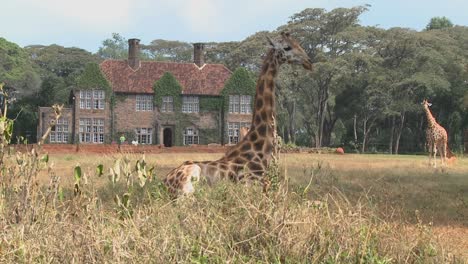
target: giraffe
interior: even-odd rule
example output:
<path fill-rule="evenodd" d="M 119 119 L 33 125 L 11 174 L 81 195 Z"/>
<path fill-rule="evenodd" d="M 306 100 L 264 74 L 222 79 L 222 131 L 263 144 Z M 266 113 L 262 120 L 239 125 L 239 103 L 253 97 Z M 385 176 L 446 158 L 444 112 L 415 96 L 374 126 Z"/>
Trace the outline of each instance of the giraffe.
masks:
<path fill-rule="evenodd" d="M 257 180 L 262 182 L 264 192 L 269 188 L 270 182 L 264 175 L 272 155 L 274 146 L 275 116 L 275 80 L 280 66 L 285 63 L 301 65 L 308 70 L 312 70 L 312 62 L 298 42 L 292 38 L 288 32 L 282 32 L 279 39 L 273 40 L 268 38 L 270 48 L 264 60 L 256 86 L 256 93 L 254 101 L 254 110 L 250 129 L 239 143 L 228 149 L 224 156 L 218 160 L 197 162 L 187 161 L 167 174 L 164 181 L 170 192 L 176 195 L 180 192 L 186 194 L 194 191 L 191 179 L 198 180 L 201 176 L 206 179 L 208 184 L 211 185 L 222 179 L 229 179 L 235 182 L 249 180 Z"/>
<path fill-rule="evenodd" d="M 447 161 L 448 154 L 453 155 L 448 148 L 447 144 L 448 138 L 446 130 L 439 124 L 436 121 L 431 112 L 429 108 L 432 104 L 425 99 L 422 103 L 425 111 L 428 123 L 428 126 L 426 130 L 426 140 L 429 152 L 429 164 L 433 163 L 432 162 L 432 154 L 434 160 L 433 165 L 435 169 L 437 166 L 436 161 L 437 151 L 441 152 L 440 153 L 441 159 L 442 164 L 446 163 Z"/>

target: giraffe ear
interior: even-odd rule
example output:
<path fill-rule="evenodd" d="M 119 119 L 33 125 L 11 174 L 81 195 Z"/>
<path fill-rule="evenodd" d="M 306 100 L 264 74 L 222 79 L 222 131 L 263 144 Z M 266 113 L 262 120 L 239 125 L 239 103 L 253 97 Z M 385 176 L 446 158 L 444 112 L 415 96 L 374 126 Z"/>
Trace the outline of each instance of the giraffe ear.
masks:
<path fill-rule="evenodd" d="M 428 106 L 432 106 L 432 103 L 428 103 L 427 102 Z"/>

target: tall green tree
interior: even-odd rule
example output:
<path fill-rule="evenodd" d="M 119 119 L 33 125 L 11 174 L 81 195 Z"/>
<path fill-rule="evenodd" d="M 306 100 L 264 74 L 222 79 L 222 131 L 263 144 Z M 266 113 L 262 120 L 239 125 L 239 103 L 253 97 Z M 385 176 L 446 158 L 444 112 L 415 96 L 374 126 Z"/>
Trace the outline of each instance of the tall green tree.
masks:
<path fill-rule="evenodd" d="M 26 52 L 28 53 L 37 71 L 41 75 L 42 83 L 36 101 L 39 106 L 49 106 L 56 103 L 67 103 L 68 96 L 72 87 L 75 83 L 77 77 L 81 74 L 88 63 L 98 63 L 101 59 L 96 55 L 82 49 L 73 47 L 69 48 L 57 45 L 44 46 L 39 45 L 25 47 Z"/>
<path fill-rule="evenodd" d="M 430 21 L 426 27 L 426 30 L 440 29 L 453 27 L 453 23 L 446 17 L 445 16 L 443 17 L 432 17 Z"/>
<path fill-rule="evenodd" d="M 143 51 L 150 60 L 162 61 L 183 62 L 191 62 L 192 60 L 193 47 L 190 43 L 179 41 L 174 41 L 159 39 L 157 39 L 150 42 L 150 44 L 141 46 Z"/>
<path fill-rule="evenodd" d="M 358 25 L 358 17 L 367 10 L 364 6 L 354 8 L 338 8 L 328 12 L 323 9 L 311 8 L 305 10 L 292 16 L 287 26 L 278 28 L 282 30 L 290 30 L 301 41 L 304 48 L 314 62 L 314 70 L 298 89 L 301 100 L 302 112 L 309 118 L 304 121 L 305 127 L 311 137 L 311 143 L 316 147 L 330 145 L 332 132 L 338 118 L 335 114 L 335 104 L 334 99 L 336 94 L 340 93 L 342 87 L 337 81 L 344 72 L 346 64 L 342 57 L 346 54 L 353 52 L 358 52 L 365 47 L 362 40 L 367 40 L 369 32 Z"/>
<path fill-rule="evenodd" d="M 5 83 L 5 89 L 14 89 L 16 93 L 10 94 L 18 98 L 22 98 L 38 92 L 41 83 L 40 77 L 35 70 L 27 52 L 16 44 L 8 41 L 4 38 L 0 38 L 0 81 Z"/>
<path fill-rule="evenodd" d="M 101 47 L 99 47 L 99 49 L 97 53 L 97 55 L 104 59 L 126 59 L 128 56 L 128 43 L 127 39 L 118 33 L 112 33 L 112 37 L 104 40 Z"/>

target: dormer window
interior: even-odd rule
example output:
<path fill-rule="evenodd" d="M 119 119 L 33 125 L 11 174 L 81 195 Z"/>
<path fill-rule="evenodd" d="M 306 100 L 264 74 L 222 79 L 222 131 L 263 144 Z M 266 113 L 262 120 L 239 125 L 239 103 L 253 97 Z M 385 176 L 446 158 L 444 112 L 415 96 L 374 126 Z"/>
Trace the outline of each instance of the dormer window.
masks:
<path fill-rule="evenodd" d="M 162 100 L 161 112 L 173 112 L 174 110 L 174 103 L 173 96 L 164 96 L 163 95 Z"/>
<path fill-rule="evenodd" d="M 136 111 L 153 111 L 153 96 L 151 95 L 136 95 Z"/>
<path fill-rule="evenodd" d="M 182 112 L 185 113 L 198 113 L 199 111 L 199 100 L 198 96 L 183 96 Z"/>
<path fill-rule="evenodd" d="M 252 100 L 252 96 L 248 95 L 230 95 L 229 98 L 229 113 L 236 114 L 251 114 L 252 112 L 252 108 L 251 104 Z"/>
<path fill-rule="evenodd" d="M 105 101 L 105 94 L 104 90 L 80 90 L 80 109 L 98 109 L 102 110 L 104 109 Z"/>

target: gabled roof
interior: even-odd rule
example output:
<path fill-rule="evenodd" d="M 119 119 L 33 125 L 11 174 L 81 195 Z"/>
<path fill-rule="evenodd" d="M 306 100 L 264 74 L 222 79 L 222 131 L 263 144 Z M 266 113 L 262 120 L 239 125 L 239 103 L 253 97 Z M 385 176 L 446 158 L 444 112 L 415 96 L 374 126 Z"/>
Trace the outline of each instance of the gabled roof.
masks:
<path fill-rule="evenodd" d="M 159 62 L 149 61 L 142 61 L 139 68 L 136 71 L 129 67 L 126 60 L 106 60 L 99 65 L 102 71 L 111 85 L 114 92 L 131 93 L 153 93 L 153 86 L 154 82 L 160 79 L 165 72 L 171 72 L 183 88 L 182 94 L 215 95 L 219 95 L 231 73 L 224 65 L 218 64 L 206 64 L 199 68 L 196 64 L 192 63 Z"/>

